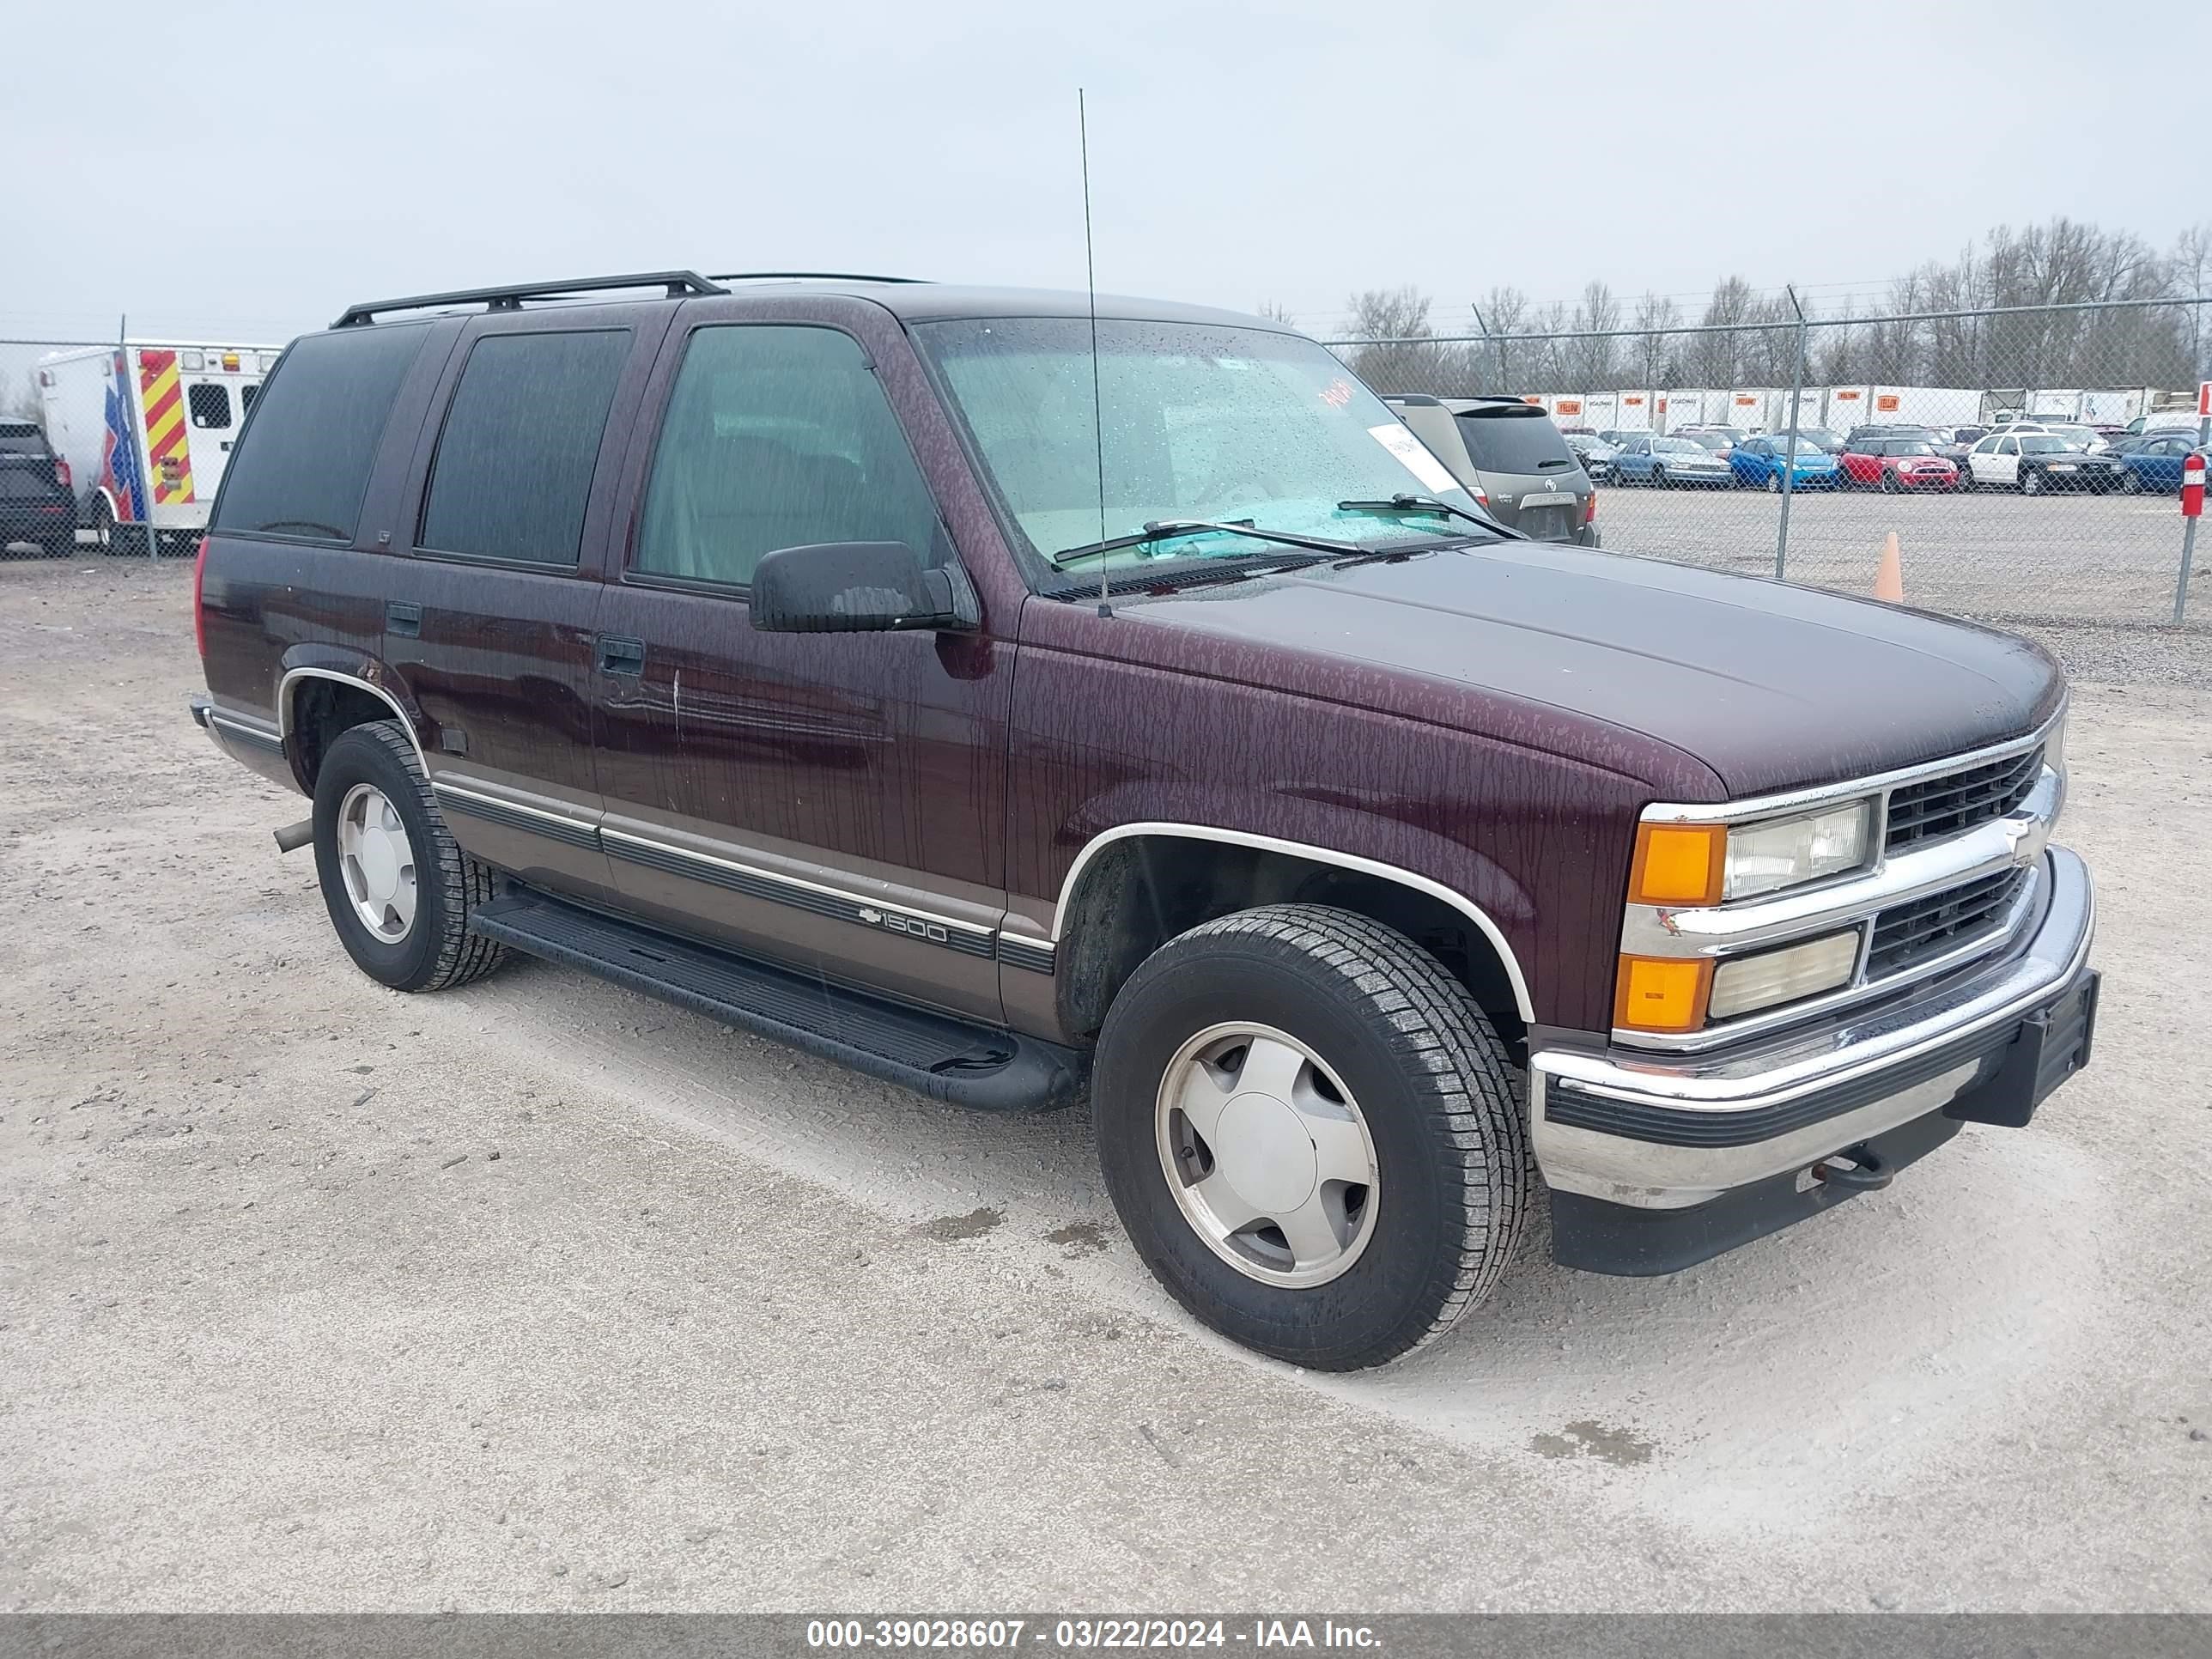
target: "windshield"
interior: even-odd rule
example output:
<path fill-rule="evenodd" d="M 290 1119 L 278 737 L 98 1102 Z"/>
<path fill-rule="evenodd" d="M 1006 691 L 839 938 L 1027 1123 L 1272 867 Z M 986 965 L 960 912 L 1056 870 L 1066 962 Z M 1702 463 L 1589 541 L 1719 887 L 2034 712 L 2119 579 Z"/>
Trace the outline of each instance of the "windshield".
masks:
<path fill-rule="evenodd" d="M 1153 520 L 1248 520 L 1258 529 L 1367 543 L 1414 543 L 1440 535 L 1437 521 L 1338 509 L 1338 501 L 1426 494 L 1474 514 L 1474 502 L 1396 416 L 1320 345 L 1299 337 L 1225 325 L 1115 320 L 1097 323 L 1097 397 L 1103 415 L 1103 464 L 1094 418 L 1091 322 L 1083 318 L 1012 318 L 921 324 L 913 331 L 939 375 L 1006 519 L 1039 557 L 1136 532 Z M 1103 562 L 1118 568 L 1156 560 L 1249 556 L 1258 544 L 1222 534 L 1115 550 Z"/>
<path fill-rule="evenodd" d="M 2022 453 L 2041 453 L 2059 452 L 2081 447 L 2057 435 L 2044 434 L 2033 434 L 2021 436 L 2018 441 Z"/>
<path fill-rule="evenodd" d="M 1667 437 L 1653 439 L 1650 448 L 1656 453 L 1697 454 L 1705 453 L 1703 446 L 1687 439 Z"/>
<path fill-rule="evenodd" d="M 1688 435 L 1698 446 L 1711 450 L 1732 447 L 1732 441 L 1727 434 L 1700 432 Z"/>
<path fill-rule="evenodd" d="M 1477 410 L 1458 413 L 1460 434 L 1474 465 L 1480 471 L 1511 474 L 1534 474 L 1573 465 L 1565 441 L 1548 418 L 1537 412 L 1505 411 L 1496 413 Z"/>
<path fill-rule="evenodd" d="M 1801 438 L 1794 441 L 1778 438 L 1767 441 L 1777 453 L 1793 453 L 1799 455 L 1819 455 L 1826 453 L 1817 442 L 1808 439 Z"/>
<path fill-rule="evenodd" d="M 26 422 L 0 421 L 0 453 L 43 454 L 46 442 L 40 426 Z"/>
<path fill-rule="evenodd" d="M 1886 453 L 1893 457 L 1904 456 L 1928 456 L 1936 454 L 1935 447 L 1929 442 L 1915 441 L 1903 441 L 1889 443 Z"/>

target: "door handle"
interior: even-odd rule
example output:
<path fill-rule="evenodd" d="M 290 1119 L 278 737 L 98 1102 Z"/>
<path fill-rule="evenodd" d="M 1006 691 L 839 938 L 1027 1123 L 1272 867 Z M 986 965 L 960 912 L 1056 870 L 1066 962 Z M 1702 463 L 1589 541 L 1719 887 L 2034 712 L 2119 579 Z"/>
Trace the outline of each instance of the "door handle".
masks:
<path fill-rule="evenodd" d="M 641 676 L 646 648 L 642 641 L 631 638 L 600 635 L 598 643 L 598 661 L 600 671 L 611 675 Z"/>
<path fill-rule="evenodd" d="M 416 604 L 390 600 L 386 606 L 386 630 L 392 634 L 407 637 L 418 637 L 421 632 L 422 608 Z"/>

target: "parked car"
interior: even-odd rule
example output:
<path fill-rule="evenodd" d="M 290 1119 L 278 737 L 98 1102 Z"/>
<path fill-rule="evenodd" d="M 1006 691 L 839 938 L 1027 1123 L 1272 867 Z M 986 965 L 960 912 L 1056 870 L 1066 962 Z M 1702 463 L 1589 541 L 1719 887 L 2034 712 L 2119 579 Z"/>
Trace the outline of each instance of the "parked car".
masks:
<path fill-rule="evenodd" d="M 2183 465 L 2190 456 L 2199 452 L 2194 439 L 2178 433 L 2161 433 L 2115 442 L 2115 451 L 2127 444 L 2126 452 L 2115 457 L 2123 470 L 2118 486 L 2127 493 L 2179 491 Z"/>
<path fill-rule="evenodd" d="M 1690 439 L 1712 451 L 1725 461 L 1732 453 L 1734 447 L 1747 435 L 1741 428 L 1711 423 L 1698 423 L 1675 428 L 1674 435 Z"/>
<path fill-rule="evenodd" d="M 2103 453 L 2109 447 L 2108 442 L 2087 426 L 2047 420 L 2021 420 L 2000 424 L 1993 431 L 2020 436 L 2033 434 L 2057 436 L 2073 447 L 2092 453 Z"/>
<path fill-rule="evenodd" d="M 1542 409 L 1516 398 L 1453 398 L 1393 394 L 1383 400 L 1471 494 L 1500 522 L 1536 540 L 1599 544 L 1595 483 Z"/>
<path fill-rule="evenodd" d="M 1797 434 L 1831 455 L 1839 454 L 1844 447 L 1844 438 L 1831 429 L 1815 426 L 1808 426 L 1797 428 Z"/>
<path fill-rule="evenodd" d="M 1966 459 L 1974 444 L 1988 434 L 1989 428 L 1978 425 L 1966 425 L 1942 429 L 1934 441 L 1935 452 L 1963 472 Z"/>
<path fill-rule="evenodd" d="M 223 753 L 313 803 L 300 825 L 339 943 L 380 987 L 425 993 L 480 978 L 513 951 L 543 957 L 951 1103 L 1018 1111 L 1088 1098 L 1106 1188 L 1143 1261 L 1192 1315 L 1259 1351 L 1314 1369 L 1380 1364 L 1448 1328 L 1496 1285 L 1547 1195 L 1553 1256 L 1595 1272 L 1667 1273 L 1893 1183 L 1968 1122 L 2022 1125 L 2092 1052 L 2091 878 L 2051 836 L 2065 794 L 2063 678 L 2027 641 L 1910 610 L 1674 563 L 1534 544 L 1495 526 L 1405 426 L 1318 344 L 1263 319 L 1160 302 L 859 279 L 752 285 L 661 272 L 574 285 L 522 285 L 359 306 L 286 349 L 242 431 L 194 572 L 192 616 L 207 687 L 192 712 Z M 2003 1211 L 2002 1152 L 1942 1201 Z M 262 884 L 251 861 L 206 854 L 202 876 Z M 471 1020 L 542 1019 L 492 989 Z M 1114 416 L 1098 467 L 1095 368 Z M 1902 1267 L 1920 1277 L 1972 1270 L 1943 1257 Z"/>
<path fill-rule="evenodd" d="M 1893 493 L 1910 489 L 1952 489 L 1957 486 L 1960 473 L 1954 463 L 1939 454 L 1931 441 L 1912 438 L 1877 437 L 1847 448 L 1840 459 L 1840 480 L 1844 485 L 1877 488 Z"/>
<path fill-rule="evenodd" d="M 34 422 L 0 417 L 0 551 L 11 544 L 28 543 L 50 557 L 68 557 L 75 545 L 78 514 L 70 467 L 53 453 L 41 428 Z"/>
<path fill-rule="evenodd" d="M 1935 428 L 1923 425 L 1897 423 L 1869 423 L 1853 427 L 1847 432 L 1843 447 L 1844 452 L 1859 451 L 1863 453 L 1865 445 L 1874 441 L 1893 439 L 1918 441 L 1933 443 L 1937 440 Z"/>
<path fill-rule="evenodd" d="M 1690 438 L 1660 434 L 1638 434 L 1630 438 L 1619 450 L 1613 463 L 1616 477 L 1621 483 L 1639 483 L 1662 488 L 1677 485 L 1731 487 L 1735 480 L 1729 465 L 1714 451 Z"/>
<path fill-rule="evenodd" d="M 1562 436 L 1592 480 L 1600 483 L 1609 481 L 1613 476 L 1613 464 L 1619 452 L 1614 447 L 1595 435 L 1577 432 L 1563 432 Z"/>
<path fill-rule="evenodd" d="M 1835 488 L 1840 473 L 1836 459 L 1809 439 L 1789 440 L 1783 437 L 1750 437 L 1735 446 L 1729 457 L 1729 466 L 1738 483 L 1779 493 L 1783 486 L 1785 453 L 1789 456 L 1791 489 Z"/>
<path fill-rule="evenodd" d="M 2126 470 L 2118 459 L 2095 454 L 2053 433 L 2003 428 L 1982 440 L 1972 452 L 1963 480 L 1966 488 L 2016 487 L 2024 494 L 2034 495 L 2053 490 L 2102 493 L 2122 487 Z"/>

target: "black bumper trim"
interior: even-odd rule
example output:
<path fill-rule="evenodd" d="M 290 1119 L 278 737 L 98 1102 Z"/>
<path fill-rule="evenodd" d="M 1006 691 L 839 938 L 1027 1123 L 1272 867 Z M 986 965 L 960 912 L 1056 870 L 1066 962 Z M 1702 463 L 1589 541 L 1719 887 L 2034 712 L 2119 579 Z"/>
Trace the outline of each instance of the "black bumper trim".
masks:
<path fill-rule="evenodd" d="M 1680 1270 L 1794 1224 L 1869 1189 L 1867 1184 L 1820 1181 L 1799 1190 L 1800 1171 L 1792 1170 L 1741 1187 L 1699 1206 L 1674 1210 L 1644 1209 L 1558 1190 L 1551 1192 L 1553 1258 L 1560 1266 L 1615 1276 L 1656 1276 Z M 1933 1152 L 1960 1131 L 1961 1121 L 1937 1109 L 1859 1144 L 1872 1162 L 1887 1171 L 1901 1168 Z"/>

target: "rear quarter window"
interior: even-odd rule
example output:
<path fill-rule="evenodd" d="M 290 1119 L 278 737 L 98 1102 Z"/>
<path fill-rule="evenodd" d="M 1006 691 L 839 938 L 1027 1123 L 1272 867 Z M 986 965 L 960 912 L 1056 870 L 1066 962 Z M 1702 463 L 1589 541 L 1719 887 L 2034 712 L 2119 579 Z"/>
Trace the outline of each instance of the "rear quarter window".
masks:
<path fill-rule="evenodd" d="M 579 558 L 583 520 L 608 414 L 632 339 L 626 330 L 486 335 L 472 349 L 439 437 L 417 543 L 425 550 L 541 564 L 574 565 Z"/>
<path fill-rule="evenodd" d="M 1484 471 L 1514 474 L 1531 474 L 1573 466 L 1573 456 L 1552 422 L 1541 415 L 1465 413 L 1456 416 L 1455 424 L 1474 466 Z"/>
<path fill-rule="evenodd" d="M 343 542 L 353 540 L 375 453 L 402 380 L 428 337 L 426 326 L 402 325 L 310 335 L 294 343 L 262 388 L 254 419 L 228 467 L 213 523 L 215 529 Z"/>

